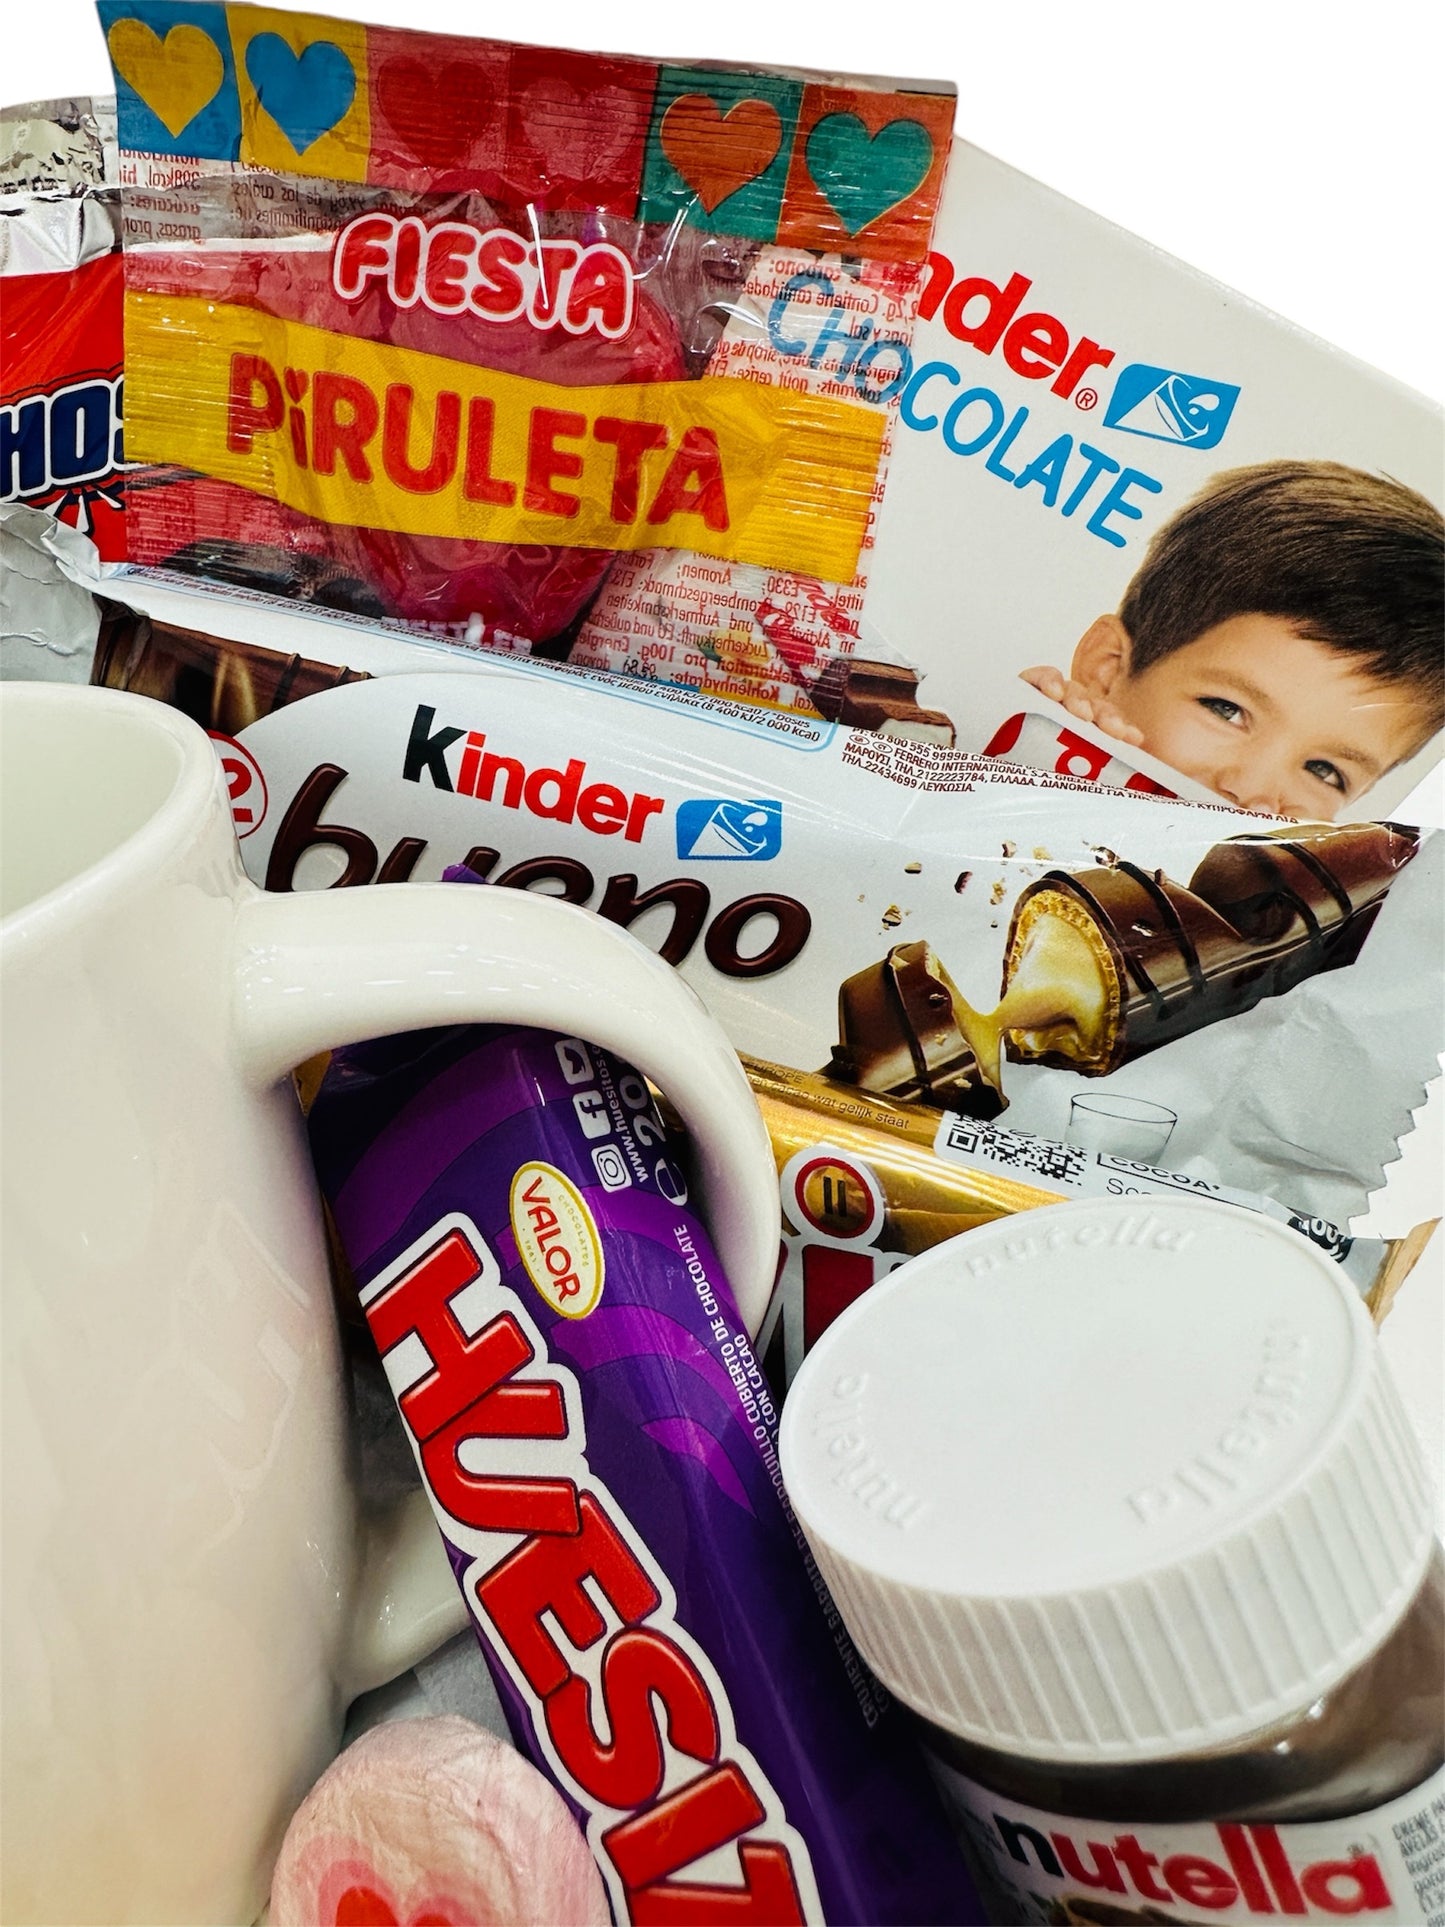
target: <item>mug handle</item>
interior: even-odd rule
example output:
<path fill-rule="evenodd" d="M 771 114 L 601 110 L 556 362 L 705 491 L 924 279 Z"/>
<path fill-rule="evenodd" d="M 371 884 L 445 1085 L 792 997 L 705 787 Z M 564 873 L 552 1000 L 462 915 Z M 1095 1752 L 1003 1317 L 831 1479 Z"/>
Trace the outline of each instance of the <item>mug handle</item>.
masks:
<path fill-rule="evenodd" d="M 666 1093 L 691 1135 L 709 1229 L 749 1332 L 756 1334 L 771 1295 L 780 1244 L 776 1171 L 766 1129 L 736 1054 L 700 1000 L 672 969 L 619 927 L 567 903 L 525 891 L 410 883 L 270 895 L 243 883 L 237 905 L 232 1006 L 233 1046 L 242 1076 L 259 1088 L 273 1084 L 321 1050 L 399 1032 L 462 1023 L 506 1023 L 576 1034 L 626 1059 Z M 353 1621 L 350 1695 L 397 1677 L 470 1623 L 421 1489 L 368 1520 L 362 1593 Z"/>
<path fill-rule="evenodd" d="M 267 1086 L 319 1051 L 400 1032 L 466 1023 L 514 1024 L 576 1035 L 623 1058 L 666 1093 L 690 1135 L 701 1186 L 701 1208 L 747 1330 L 757 1334 L 777 1271 L 780 1225 L 776 1170 L 766 1129 L 737 1055 L 696 994 L 668 965 L 618 926 L 572 905 L 530 891 L 409 883 L 288 894 L 244 893 L 238 907 L 233 1005 L 234 1043 L 243 1077 Z"/>

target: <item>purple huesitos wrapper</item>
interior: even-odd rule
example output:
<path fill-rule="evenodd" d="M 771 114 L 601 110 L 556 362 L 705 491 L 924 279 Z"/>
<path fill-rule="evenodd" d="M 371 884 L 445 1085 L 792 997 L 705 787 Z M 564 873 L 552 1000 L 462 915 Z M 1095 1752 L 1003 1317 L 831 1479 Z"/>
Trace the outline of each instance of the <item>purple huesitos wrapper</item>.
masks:
<path fill-rule="evenodd" d="M 316 1168 L 516 1741 L 570 1801 L 602 1869 L 617 1920 L 649 1923 L 982 1921 L 983 1917 L 911 1735 L 851 1646 L 781 1493 L 772 1402 L 708 1237 L 688 1202 L 682 1159 L 638 1075 L 582 1041 L 534 1031 L 474 1028 L 395 1039 L 338 1053 L 310 1115 Z"/>

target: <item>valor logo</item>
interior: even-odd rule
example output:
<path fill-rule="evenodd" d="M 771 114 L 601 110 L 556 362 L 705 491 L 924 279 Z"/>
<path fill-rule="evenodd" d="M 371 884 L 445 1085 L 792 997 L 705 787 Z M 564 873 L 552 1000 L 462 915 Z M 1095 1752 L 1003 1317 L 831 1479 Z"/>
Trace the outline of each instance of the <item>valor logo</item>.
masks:
<path fill-rule="evenodd" d="M 678 806 L 676 824 L 678 857 L 696 861 L 715 860 L 769 861 L 780 853 L 782 840 L 782 804 L 776 800 L 692 799 Z"/>
<path fill-rule="evenodd" d="M 517 1169 L 510 1188 L 509 1217 L 518 1255 L 532 1283 L 546 1301 L 565 1319 L 579 1319 L 588 1316 L 601 1299 L 605 1274 L 605 1256 L 595 1220 L 583 1196 L 563 1172 L 546 1162 L 532 1161 Z"/>
<path fill-rule="evenodd" d="M 1239 386 L 1146 364 L 1131 364 L 1119 372 L 1103 425 L 1128 433 L 1205 450 L 1213 448 L 1222 440 L 1241 390 Z"/>

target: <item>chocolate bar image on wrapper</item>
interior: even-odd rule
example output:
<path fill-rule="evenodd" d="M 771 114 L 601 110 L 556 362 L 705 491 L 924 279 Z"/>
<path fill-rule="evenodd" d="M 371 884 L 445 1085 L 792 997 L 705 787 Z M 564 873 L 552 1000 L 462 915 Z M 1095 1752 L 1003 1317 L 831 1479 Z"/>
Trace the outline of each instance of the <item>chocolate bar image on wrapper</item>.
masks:
<path fill-rule="evenodd" d="M 1287 991 L 1309 976 L 1354 962 L 1393 877 L 1417 849 L 1417 832 L 1389 823 L 1287 827 L 1217 844 L 1198 864 L 1187 886 L 1123 860 L 1077 873 L 1053 869 L 1020 892 L 1005 941 L 1000 1004 L 990 1013 L 974 1010 L 927 943 L 896 946 L 882 961 L 844 981 L 839 994 L 839 1038 L 828 1071 L 868 1091 L 962 1108 L 985 1118 L 1002 1109 L 1002 1056 L 1102 1077 L 1143 1054 Z"/>
<path fill-rule="evenodd" d="M 210 732 L 233 736 L 273 711 L 306 696 L 366 678 L 365 673 L 233 641 L 219 643 L 215 637 L 164 622 L 99 596 L 101 620 L 91 677 L 94 684 L 150 696 L 182 711 Z"/>
<path fill-rule="evenodd" d="M 917 702 L 919 674 L 904 665 L 878 660 L 838 656 L 829 663 L 808 694 L 823 719 L 898 737 L 953 746 L 957 732 L 951 718 L 942 711 L 926 709 Z"/>
<path fill-rule="evenodd" d="M 744 1067 L 768 1128 L 780 1180 L 786 1259 L 760 1352 L 781 1311 L 788 1378 L 824 1328 L 850 1303 L 907 1258 L 992 1220 L 1072 1198 L 1135 1196 L 1140 1200 L 1140 1232 L 1147 1223 L 1149 1198 L 1194 1194 L 1269 1216 L 1307 1237 L 1342 1267 L 1379 1323 L 1428 1241 L 1436 1221 L 1421 1224 L 1401 1239 L 1352 1238 L 1346 1230 L 1266 1197 L 1117 1156 L 1014 1131 L 951 1111 L 876 1097 L 826 1078 L 743 1056 Z"/>

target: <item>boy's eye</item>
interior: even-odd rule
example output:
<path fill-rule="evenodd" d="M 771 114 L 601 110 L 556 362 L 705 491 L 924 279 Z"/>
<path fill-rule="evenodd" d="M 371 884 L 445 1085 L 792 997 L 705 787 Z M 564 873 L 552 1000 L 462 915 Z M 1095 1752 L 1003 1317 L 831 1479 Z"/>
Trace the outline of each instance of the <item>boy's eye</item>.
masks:
<path fill-rule="evenodd" d="M 1217 697 L 1203 697 L 1198 699 L 1200 705 L 1227 722 L 1235 722 L 1241 720 L 1244 713 L 1241 705 L 1229 699 Z"/>
<path fill-rule="evenodd" d="M 1324 759 L 1310 759 L 1303 765 L 1307 773 L 1343 794 L 1348 793 L 1348 785 L 1346 779 L 1336 766 Z"/>

